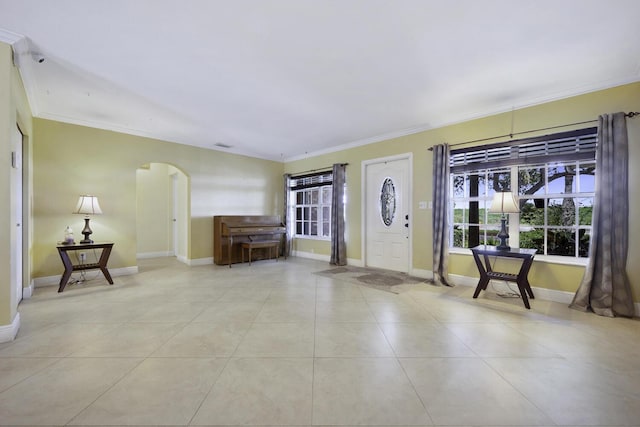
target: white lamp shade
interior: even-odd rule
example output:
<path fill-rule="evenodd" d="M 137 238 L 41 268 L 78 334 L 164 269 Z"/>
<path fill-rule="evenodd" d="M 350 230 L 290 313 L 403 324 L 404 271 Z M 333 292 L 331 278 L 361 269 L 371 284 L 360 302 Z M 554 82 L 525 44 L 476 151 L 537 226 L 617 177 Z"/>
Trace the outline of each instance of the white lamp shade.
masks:
<path fill-rule="evenodd" d="M 520 212 L 518 204 L 512 192 L 496 192 L 494 195 L 489 212 L 494 213 L 516 213 Z"/>
<path fill-rule="evenodd" d="M 98 214 L 102 214 L 102 212 L 98 202 L 98 198 L 96 196 L 86 195 L 80 195 L 79 199 L 75 209 L 73 213 L 77 214 L 94 215 Z"/>

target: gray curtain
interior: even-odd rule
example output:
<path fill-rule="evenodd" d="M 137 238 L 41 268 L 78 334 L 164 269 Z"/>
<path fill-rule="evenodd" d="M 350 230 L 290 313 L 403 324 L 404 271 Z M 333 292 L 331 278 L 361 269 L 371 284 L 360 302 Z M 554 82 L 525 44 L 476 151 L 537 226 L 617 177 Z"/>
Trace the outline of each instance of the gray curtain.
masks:
<path fill-rule="evenodd" d="M 345 212 L 344 201 L 346 164 L 333 164 L 332 189 L 331 227 L 331 251 L 330 264 L 342 266 L 347 264 L 346 246 L 345 239 Z"/>
<path fill-rule="evenodd" d="M 449 146 L 446 144 L 441 144 L 433 147 L 433 210 L 432 214 L 433 226 L 433 269 L 434 283 L 440 285 L 452 286 L 448 279 L 449 221 L 448 223 L 449 183 Z"/>
<path fill-rule="evenodd" d="M 291 250 L 291 226 L 290 209 L 289 211 L 290 203 L 290 196 L 291 178 L 291 174 L 284 174 L 284 180 L 283 215 L 282 219 L 286 229 L 286 233 L 284 239 L 283 251 L 283 255 L 286 257 L 290 256 Z"/>
<path fill-rule="evenodd" d="M 591 310 L 600 315 L 609 317 L 620 316 L 633 317 L 634 307 L 629 280 L 626 271 L 628 247 L 628 141 L 625 113 L 616 113 L 599 117 L 598 138 L 596 157 L 595 199 L 593 209 L 593 226 L 588 265 L 581 283 L 570 306 L 575 309 L 586 311 Z"/>

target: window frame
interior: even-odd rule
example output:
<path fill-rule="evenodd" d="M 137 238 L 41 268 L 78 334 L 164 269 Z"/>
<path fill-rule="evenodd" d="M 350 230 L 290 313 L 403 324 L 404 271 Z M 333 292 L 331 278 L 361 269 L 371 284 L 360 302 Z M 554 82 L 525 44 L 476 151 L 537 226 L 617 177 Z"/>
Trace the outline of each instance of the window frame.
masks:
<path fill-rule="evenodd" d="M 551 255 L 548 243 L 549 230 L 562 229 L 572 230 L 574 238 L 578 239 L 588 234 L 590 247 L 592 231 L 592 217 L 588 224 L 580 224 L 580 201 L 590 199 L 592 207 L 596 191 L 581 191 L 579 174 L 580 166 L 586 164 L 595 168 L 595 149 L 597 142 L 597 127 L 589 128 L 521 140 L 512 141 L 451 151 L 450 165 L 449 214 L 450 232 L 449 249 L 451 253 L 470 253 L 470 240 L 465 240 L 464 233 L 476 226 L 479 234 L 477 244 L 491 244 L 489 232 L 499 225 L 500 214 L 486 213 L 494 191 L 513 191 L 518 201 L 525 200 L 534 203 L 534 199 L 544 199 L 544 222 L 535 226 L 543 230 L 544 239 L 542 246 L 544 252 L 536 255 L 544 260 L 566 264 L 585 265 L 588 260 L 588 253 L 581 255 L 580 242 L 574 240 L 574 255 Z M 575 204 L 575 218 L 572 226 L 548 224 L 549 200 L 572 199 Z M 549 168 L 575 166 L 574 186 L 571 193 L 549 193 Z M 519 180 L 519 170 L 544 167 L 544 183 L 541 194 L 536 193 L 525 195 L 521 194 L 521 184 Z M 511 247 L 520 247 L 520 234 L 527 225 L 521 224 L 520 213 L 508 214 L 508 223 Z M 508 185 L 497 190 L 489 186 L 489 175 L 497 170 L 509 175 Z M 457 207 L 464 205 L 471 211 L 472 202 L 476 202 L 478 221 L 473 223 L 469 220 L 470 215 L 463 216 L 461 221 L 456 221 Z M 466 187 L 472 175 L 484 175 L 484 186 L 477 185 L 479 189 L 484 187 L 484 194 L 472 194 Z M 456 228 L 462 228 L 463 232 L 462 246 L 455 246 L 454 234 Z M 462 176 L 463 193 L 455 190 Z M 497 228 L 492 234 L 497 234 Z M 535 194 L 540 197 L 531 197 Z"/>
<path fill-rule="evenodd" d="M 333 176 L 332 171 L 320 172 L 294 176 L 291 177 L 290 194 L 289 200 L 293 201 L 289 205 L 291 221 L 291 234 L 294 238 L 301 239 L 322 240 L 331 241 L 331 227 L 330 227 L 332 203 L 332 180 Z M 316 217 L 312 218 L 311 212 L 315 209 Z M 300 224 L 302 224 L 302 233 L 298 233 Z M 324 227 L 327 227 L 327 235 L 324 234 Z M 317 194 L 314 203 L 313 193 Z M 308 229 L 305 231 L 305 224 L 308 224 Z M 311 234 L 315 227 L 316 234 Z M 304 215 L 299 218 L 300 211 Z"/>

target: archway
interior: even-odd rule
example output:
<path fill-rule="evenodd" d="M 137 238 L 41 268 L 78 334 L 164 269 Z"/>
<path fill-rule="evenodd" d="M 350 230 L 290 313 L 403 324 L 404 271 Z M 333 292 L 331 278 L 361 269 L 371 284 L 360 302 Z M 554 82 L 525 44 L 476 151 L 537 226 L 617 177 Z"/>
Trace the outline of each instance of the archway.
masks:
<path fill-rule="evenodd" d="M 189 233 L 189 177 L 181 170 L 173 165 L 165 163 L 149 163 L 138 168 L 136 172 L 136 178 L 137 258 L 169 257 L 174 256 L 182 262 L 188 263 Z"/>

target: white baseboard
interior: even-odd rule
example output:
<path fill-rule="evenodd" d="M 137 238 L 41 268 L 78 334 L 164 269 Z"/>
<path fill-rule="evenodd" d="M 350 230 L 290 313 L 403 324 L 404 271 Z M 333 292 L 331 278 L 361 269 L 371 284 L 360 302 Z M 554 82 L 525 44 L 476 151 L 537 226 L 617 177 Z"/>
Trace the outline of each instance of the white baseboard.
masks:
<path fill-rule="evenodd" d="M 56 275 L 54 276 L 40 277 L 33 280 L 34 287 L 53 286 L 58 286 L 60 282 L 62 275 Z M 109 269 L 109 273 L 113 277 L 138 274 L 138 266 L 130 266 L 121 268 Z M 101 272 L 98 270 L 94 270 L 99 274 L 101 277 Z"/>
<path fill-rule="evenodd" d="M 297 251 L 291 251 L 291 257 L 296 257 L 310 259 L 318 261 L 321 261 L 329 263 L 331 259 L 330 255 L 318 254 L 309 252 Z M 364 267 L 364 262 L 360 259 L 347 258 L 347 265 L 358 267 Z"/>
<path fill-rule="evenodd" d="M 291 251 L 291 256 L 309 259 L 313 259 L 313 260 L 330 262 L 330 256 L 328 255 L 318 254 L 309 252 L 297 251 Z"/>
<path fill-rule="evenodd" d="M 17 312 L 11 324 L 7 325 L 0 325 L 0 343 L 9 342 L 14 340 L 17 334 L 20 327 L 20 314 L 21 313 Z"/>
<path fill-rule="evenodd" d="M 409 273 L 411 276 L 430 280 L 433 279 L 433 272 L 430 270 L 416 269 L 412 269 Z"/>
<path fill-rule="evenodd" d="M 567 304 L 571 303 L 573 299 L 574 293 L 565 291 L 556 290 L 532 286 L 531 287 L 537 299 Z M 449 278 L 454 284 L 464 286 L 476 287 L 478 283 L 478 278 L 459 275 L 449 274 Z M 498 280 L 497 283 L 503 284 L 504 282 Z"/>
<path fill-rule="evenodd" d="M 538 287 L 532 285 L 532 289 L 536 298 L 537 299 L 561 303 L 569 305 L 573 300 L 575 292 L 571 292 Z M 476 287 L 478 283 L 478 278 L 459 275 L 449 274 L 449 278 L 454 284 L 464 286 Z M 635 315 L 636 317 L 640 317 L 640 303 L 634 303 Z M 498 281 L 500 283 L 504 283 L 499 281 Z"/>
<path fill-rule="evenodd" d="M 168 257 L 175 257 L 180 262 L 185 264 L 189 266 L 193 266 L 208 265 L 213 264 L 213 257 L 202 258 L 198 259 L 189 259 L 185 256 L 181 255 L 176 255 L 172 252 L 152 252 L 150 253 L 141 253 L 136 255 L 138 259 L 146 259 Z"/>
<path fill-rule="evenodd" d="M 448 278 L 454 285 L 469 286 L 473 287 L 477 286 L 478 282 L 478 278 L 453 274 L 448 274 Z"/>
<path fill-rule="evenodd" d="M 23 290 L 23 296 L 22 294 L 23 299 L 28 299 L 32 297 L 34 288 L 34 280 L 32 280 L 29 285 L 28 287 L 24 287 Z"/>
<path fill-rule="evenodd" d="M 185 256 L 181 255 L 177 255 L 176 258 L 178 261 L 189 266 L 192 266 L 191 260 L 189 259 Z"/>
<path fill-rule="evenodd" d="M 190 259 L 184 258 L 184 260 L 182 260 L 179 256 L 179 260 L 189 266 L 195 266 L 210 265 L 214 263 L 213 258 L 213 257 L 202 258 L 196 259 Z"/>
<path fill-rule="evenodd" d="M 115 277 L 120 276 L 131 275 L 136 274 L 140 271 L 137 265 L 136 266 L 124 267 L 123 268 L 109 269 L 110 274 Z"/>
<path fill-rule="evenodd" d="M 347 258 L 347 264 L 353 266 L 360 267 L 364 267 L 364 261 L 360 259 L 357 259 Z"/>
<path fill-rule="evenodd" d="M 168 257 L 175 256 L 174 252 L 172 251 L 167 251 L 163 252 L 152 252 L 140 253 L 136 254 L 136 258 L 139 259 L 148 259 L 153 258 Z"/>

